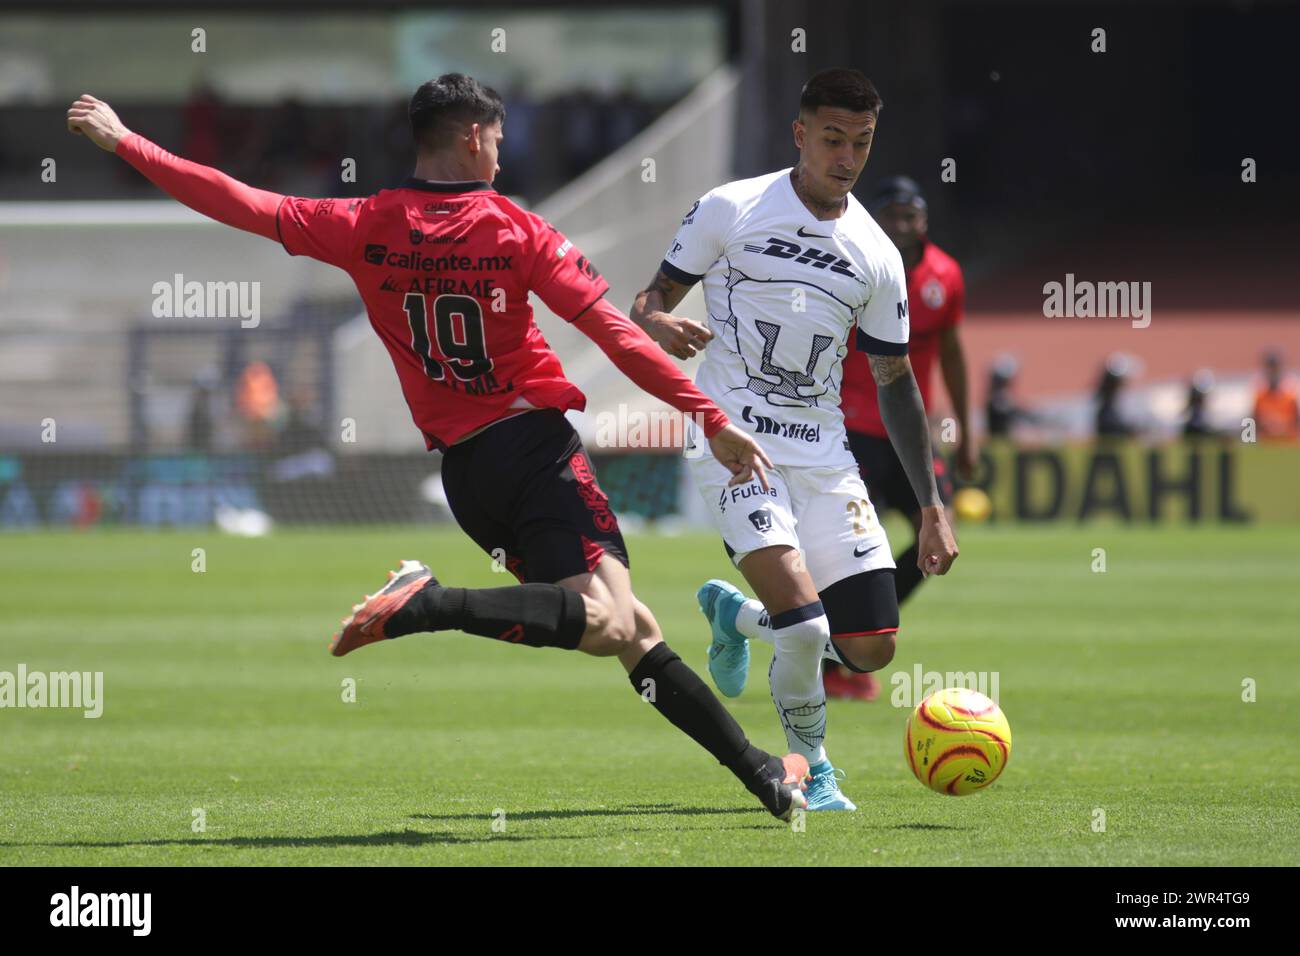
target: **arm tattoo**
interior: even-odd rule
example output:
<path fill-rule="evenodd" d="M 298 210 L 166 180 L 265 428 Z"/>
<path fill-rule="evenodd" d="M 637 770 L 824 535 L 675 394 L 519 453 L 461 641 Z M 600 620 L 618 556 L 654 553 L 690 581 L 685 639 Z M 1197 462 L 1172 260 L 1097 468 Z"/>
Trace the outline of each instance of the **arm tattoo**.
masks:
<path fill-rule="evenodd" d="M 869 363 L 876 383 L 881 416 L 895 450 L 903 466 L 918 501 L 923 508 L 941 504 L 935 482 L 929 428 L 924 405 L 908 358 L 904 356 L 869 355 Z"/>
<path fill-rule="evenodd" d="M 638 294 L 636 302 L 643 313 L 661 312 L 671 312 L 683 299 L 693 284 L 685 284 L 678 282 L 659 270 L 655 275 L 648 287 Z M 641 325 L 642 319 L 634 316 Z M 653 299 L 657 294 L 658 300 Z"/>
<path fill-rule="evenodd" d="M 643 291 L 648 292 L 657 292 L 666 300 L 673 287 L 673 281 L 661 271 L 657 271 L 649 286 Z"/>
<path fill-rule="evenodd" d="M 909 359 L 905 356 L 894 356 L 869 354 L 868 358 L 871 372 L 878 387 L 888 385 L 905 375 L 909 374 L 911 370 Z"/>
<path fill-rule="evenodd" d="M 632 308 L 628 314 L 638 326 L 648 331 L 647 323 L 649 315 L 661 311 L 667 311 L 669 298 L 675 283 L 660 269 L 646 288 L 640 291 L 635 298 Z M 657 301 L 651 301 L 657 295 Z"/>

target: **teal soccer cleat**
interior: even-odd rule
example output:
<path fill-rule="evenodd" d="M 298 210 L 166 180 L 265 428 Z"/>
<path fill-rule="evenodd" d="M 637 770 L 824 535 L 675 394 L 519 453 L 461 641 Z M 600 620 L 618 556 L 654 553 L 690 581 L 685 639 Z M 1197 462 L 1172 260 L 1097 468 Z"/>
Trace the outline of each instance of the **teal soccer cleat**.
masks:
<path fill-rule="evenodd" d="M 834 768 L 827 759 L 809 768 L 812 778 L 808 785 L 806 796 L 808 801 L 807 811 L 833 810 L 856 811 L 856 805 L 839 790 L 839 780 L 844 777 L 844 771 Z"/>
<path fill-rule="evenodd" d="M 746 599 L 740 591 L 725 581 L 716 579 L 706 582 L 697 593 L 697 602 L 711 625 L 712 639 L 708 652 L 708 669 L 719 691 L 725 696 L 734 698 L 741 694 L 746 685 L 750 661 L 749 641 L 736 629 L 735 623 L 738 611 Z"/>

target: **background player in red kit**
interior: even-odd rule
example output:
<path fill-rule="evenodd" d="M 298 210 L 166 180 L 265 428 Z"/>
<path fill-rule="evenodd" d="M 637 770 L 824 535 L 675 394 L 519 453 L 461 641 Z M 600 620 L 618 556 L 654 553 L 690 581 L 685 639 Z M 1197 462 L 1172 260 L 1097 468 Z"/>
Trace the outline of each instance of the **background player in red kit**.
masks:
<path fill-rule="evenodd" d="M 962 479 L 972 478 L 976 462 L 976 449 L 970 426 L 965 354 L 958 331 L 964 313 L 965 290 L 961 269 L 955 260 L 928 239 L 927 205 L 916 182 L 900 175 L 883 181 L 868 204 L 873 216 L 900 251 L 906 271 L 910 321 L 909 353 L 913 371 L 927 411 L 931 408 L 934 366 L 937 358 L 959 428 L 956 467 Z M 841 405 L 851 450 L 858 463 L 872 502 L 879 513 L 892 507 L 907 516 L 916 530 L 920 528 L 921 510 L 882 421 L 875 386 L 865 353 L 852 349 L 844 360 Z M 824 685 L 828 696 L 872 700 L 880 689 L 874 673 L 850 673 L 832 661 L 825 661 Z M 924 578 L 917 564 L 917 545 L 915 537 L 909 549 L 896 557 L 895 588 L 900 606 Z M 934 461 L 935 480 L 945 507 L 951 502 L 951 480 L 937 454 Z"/>
<path fill-rule="evenodd" d="M 521 585 L 471 590 L 444 586 L 419 562 L 405 560 L 384 587 L 355 607 L 330 648 L 337 657 L 372 642 L 420 631 L 456 630 L 525 645 L 555 647 L 620 658 L 636 692 L 732 771 L 771 813 L 783 819 L 806 804 L 802 789 L 808 762 L 795 754 L 782 760 L 755 747 L 705 684 L 665 644 L 653 615 L 631 591 L 626 547 L 585 451 L 563 412 L 586 405 L 533 321 L 529 291 L 595 341 L 636 384 L 683 412 L 698 416 L 713 452 L 740 482 L 765 481 L 763 451 L 683 375 L 648 336 L 603 298 L 608 286 L 591 264 L 557 229 L 492 190 L 505 111 L 499 95 L 463 74 L 447 74 L 418 88 L 409 111 L 418 154 L 414 175 L 400 187 L 365 198 L 304 199 L 253 189 L 215 170 L 176 157 L 125 127 L 107 104 L 83 94 L 68 111 L 68 127 L 124 159 L 171 196 L 218 221 L 279 241 L 290 254 L 306 255 L 348 271 L 394 364 L 407 402 L 429 448 L 444 450 L 443 481 L 451 509 L 461 527 L 488 553 L 503 550 Z"/>

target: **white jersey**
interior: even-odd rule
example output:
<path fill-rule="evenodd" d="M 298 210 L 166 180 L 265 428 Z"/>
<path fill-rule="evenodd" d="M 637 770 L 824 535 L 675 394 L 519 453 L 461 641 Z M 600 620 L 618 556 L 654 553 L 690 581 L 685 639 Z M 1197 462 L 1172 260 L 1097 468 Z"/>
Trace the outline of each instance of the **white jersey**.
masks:
<path fill-rule="evenodd" d="M 854 345 L 874 354 L 905 354 L 909 331 L 905 274 L 899 252 L 852 194 L 842 217 L 818 221 L 795 194 L 788 169 L 755 178 L 727 183 L 706 194 L 687 213 L 661 268 L 669 277 L 684 283 L 702 282 L 713 339 L 706 348 L 696 383 L 739 427 L 755 435 L 775 464 L 856 468 L 846 438 L 840 404 L 843 359 Z"/>

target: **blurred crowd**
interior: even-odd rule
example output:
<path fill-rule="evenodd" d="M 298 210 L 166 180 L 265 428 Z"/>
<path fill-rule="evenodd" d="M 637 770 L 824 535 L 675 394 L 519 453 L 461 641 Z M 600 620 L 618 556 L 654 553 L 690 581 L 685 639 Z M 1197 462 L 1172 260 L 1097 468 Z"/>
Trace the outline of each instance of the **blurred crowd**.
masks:
<path fill-rule="evenodd" d="M 1185 382 L 1185 400 L 1176 414 L 1176 431 L 1186 438 L 1235 436 L 1261 441 L 1300 441 L 1300 382 L 1286 370 L 1282 354 L 1274 349 L 1264 352 L 1256 379 L 1251 385 L 1249 407 L 1242 406 L 1240 418 L 1216 424 L 1209 407 L 1217 386 L 1215 374 L 1209 369 L 1196 370 Z M 1170 428 L 1141 397 L 1129 395 L 1138 363 L 1131 357 L 1118 352 L 1108 357 L 1101 369 L 1091 403 L 1091 431 L 1097 438 L 1121 438 L 1170 433 Z M 986 434 L 995 437 L 1010 437 L 1028 429 L 1052 429 L 1052 415 L 1026 407 L 1016 399 L 1015 384 L 1020 365 L 1011 355 L 1003 355 L 995 361 L 989 375 L 986 409 Z"/>
<path fill-rule="evenodd" d="M 195 451 L 241 450 L 290 453 L 329 445 L 321 426 L 322 413 L 318 389 L 303 383 L 284 388 L 266 362 L 257 359 L 245 365 L 231 389 L 218 388 L 216 382 L 201 376 L 193 382 L 185 438 L 186 445 Z M 1250 387 L 1250 408 L 1238 419 L 1216 425 L 1207 408 L 1217 386 L 1213 372 L 1201 368 L 1188 377 L 1177 417 L 1176 433 L 1187 438 L 1242 437 L 1247 434 L 1263 442 L 1300 442 L 1300 380 L 1287 372 L 1281 353 L 1272 350 L 1263 355 L 1257 377 Z M 1134 376 L 1134 359 L 1117 353 L 1104 362 L 1090 403 L 1091 433 L 1100 439 L 1168 436 L 1171 430 L 1143 401 L 1126 401 Z M 1051 411 L 1031 407 L 1018 399 L 1015 388 L 1020 365 L 1011 355 L 1000 356 L 989 372 L 984 431 L 988 437 L 1020 438 L 1054 431 L 1059 424 Z"/>
<path fill-rule="evenodd" d="M 401 182 L 410 174 L 413 156 L 405 99 L 387 106 L 346 107 L 309 106 L 291 98 L 271 108 L 232 104 L 221 99 L 211 87 L 198 86 L 183 107 L 181 153 L 190 160 L 217 168 L 259 187 L 284 192 L 329 195 L 366 194 Z M 629 88 L 610 92 L 577 89 L 547 98 L 536 98 L 520 87 L 500 90 L 507 110 L 497 190 L 535 202 L 622 146 L 653 121 L 673 100 L 651 101 Z M 340 185 L 340 162 L 345 156 L 357 160 L 357 183 Z"/>

